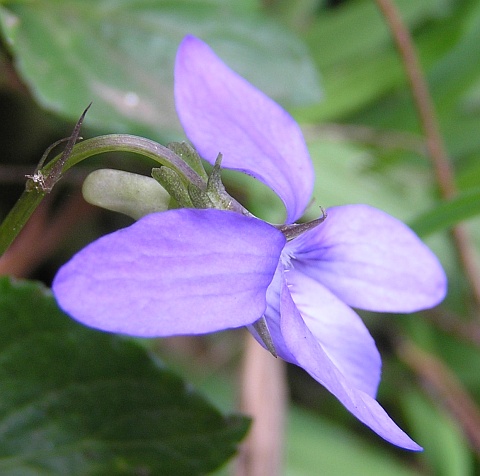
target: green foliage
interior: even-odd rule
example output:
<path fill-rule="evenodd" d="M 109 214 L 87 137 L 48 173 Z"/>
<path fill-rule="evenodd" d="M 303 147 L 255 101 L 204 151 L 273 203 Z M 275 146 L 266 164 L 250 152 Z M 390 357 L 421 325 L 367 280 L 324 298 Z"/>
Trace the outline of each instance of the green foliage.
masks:
<path fill-rule="evenodd" d="M 480 215 L 480 189 L 473 189 L 460 194 L 448 202 L 441 203 L 435 206 L 435 208 L 426 212 L 415 219 L 411 226 L 420 236 L 423 236 L 449 228 L 456 225 L 461 222 Z"/>
<path fill-rule="evenodd" d="M 346 115 L 351 114 L 370 104 L 404 82 L 404 72 L 397 53 L 392 46 L 390 34 L 384 20 L 374 2 L 366 0 L 351 2 L 335 10 L 325 12 L 317 17 L 313 26 L 308 30 L 307 39 L 313 56 L 321 71 L 325 90 L 325 100 L 309 109 L 309 118 L 335 120 Z M 452 2 L 441 0 L 432 0 L 417 2 L 403 0 L 395 2 L 408 26 L 414 30 L 428 21 L 442 16 Z M 432 52 L 428 51 L 425 60 L 430 61 Z"/>
<path fill-rule="evenodd" d="M 292 408 L 289 421 L 290 438 L 287 446 L 288 468 L 288 476 L 310 476 L 313 468 L 321 468 L 322 473 L 338 476 L 416 476 L 418 473 L 385 454 L 383 445 L 369 445 L 323 418 L 313 418 L 307 413 L 297 408 Z M 349 457 L 340 458 L 342 454 Z"/>
<path fill-rule="evenodd" d="M 2 331 L 0 338 L 0 473 L 5 476 L 23 474 L 66 475 L 130 475 L 139 474 L 160 475 L 171 474 L 188 476 L 204 474 L 223 464 L 233 453 L 238 442 L 246 433 L 249 421 L 238 416 L 224 417 L 176 376 L 162 367 L 156 359 L 137 344 L 123 338 L 102 333 L 80 326 L 59 311 L 50 293 L 40 284 L 14 281 L 3 278 L 0 282 L 0 315 Z"/>
<path fill-rule="evenodd" d="M 411 391 L 404 395 L 404 406 L 411 419 L 418 422 L 416 426 L 416 437 L 425 442 L 425 452 L 420 459 L 427 460 L 430 466 L 434 468 L 434 474 L 440 476 L 465 476 L 474 474 L 472 457 L 468 450 L 466 439 L 452 419 L 440 409 L 434 407 L 418 392 Z"/>
<path fill-rule="evenodd" d="M 176 48 L 183 37 L 189 33 L 202 37 L 238 71 L 278 100 L 298 104 L 320 99 L 316 73 L 301 42 L 255 9 L 238 6 L 238 2 L 145 0 L 116 1 L 78 0 L 45 0 L 38 2 L 8 2 L 0 12 L 0 22 L 7 45 L 15 55 L 17 68 L 39 102 L 49 109 L 70 118 L 76 118 L 81 110 L 92 101 L 96 104 L 89 113 L 87 121 L 111 132 L 125 132 L 143 134 L 155 138 L 180 132 L 173 102 L 173 67 Z"/>

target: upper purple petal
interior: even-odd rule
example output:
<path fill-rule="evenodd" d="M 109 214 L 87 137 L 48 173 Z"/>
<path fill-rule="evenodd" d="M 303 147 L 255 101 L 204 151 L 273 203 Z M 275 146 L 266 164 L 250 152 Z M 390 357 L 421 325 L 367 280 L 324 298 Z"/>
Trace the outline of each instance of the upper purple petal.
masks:
<path fill-rule="evenodd" d="M 178 115 L 188 137 L 204 159 L 213 164 L 219 153 L 223 155 L 222 166 L 244 172 L 255 177 L 274 190 L 284 202 L 287 210 L 287 223 L 294 222 L 302 215 L 311 198 L 314 179 L 313 167 L 300 128 L 289 114 L 273 101 L 225 65 L 204 42 L 192 36 L 187 36 L 179 46 L 175 68 L 175 99 Z"/>
<path fill-rule="evenodd" d="M 266 291 L 273 277 L 285 239 L 279 231 L 259 220 L 228 211 L 180 209 L 148 215 L 129 227 L 100 238 L 82 250 L 60 269 L 54 280 L 52 288 L 60 307 L 74 318 L 89 326 L 108 331 L 146 337 L 204 333 L 251 324 L 261 317 L 266 307 Z"/>
<path fill-rule="evenodd" d="M 288 289 L 285 284 L 281 289 L 280 308 L 280 329 L 283 340 L 283 344 L 277 350 L 282 357 L 283 346 L 287 349 L 287 355 L 293 356 L 293 362 L 303 368 L 314 378 L 328 389 L 350 412 L 384 439 L 393 444 L 406 449 L 417 451 L 423 449 L 398 427 L 373 397 L 355 387 L 345 377 L 335 365 L 313 335 L 301 317 L 292 299 Z"/>
<path fill-rule="evenodd" d="M 288 243 L 285 251 L 293 256 L 292 263 L 295 268 L 310 276 L 332 291 L 339 298 L 351 306 L 372 311 L 391 312 L 412 312 L 422 309 L 433 307 L 443 300 L 447 287 L 446 277 L 442 267 L 437 258 L 425 244 L 403 223 L 380 210 L 364 205 L 350 205 L 329 208 L 327 219 L 322 224 Z"/>
<path fill-rule="evenodd" d="M 285 274 L 287 285 L 293 300 L 304 322 L 331 361 L 341 373 L 349 385 L 368 394 L 372 397 L 376 396 L 381 374 L 381 359 L 373 339 L 360 317 L 349 307 L 341 301 L 323 286 L 316 281 L 300 272 L 291 269 Z"/>

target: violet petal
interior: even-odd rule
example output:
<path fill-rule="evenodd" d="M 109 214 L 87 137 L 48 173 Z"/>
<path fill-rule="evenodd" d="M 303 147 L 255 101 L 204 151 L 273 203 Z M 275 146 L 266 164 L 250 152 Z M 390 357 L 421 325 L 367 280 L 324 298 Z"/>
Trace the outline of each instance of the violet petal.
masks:
<path fill-rule="evenodd" d="M 284 202 L 287 210 L 287 223 L 294 222 L 302 215 L 311 198 L 314 180 L 314 170 L 300 128 L 289 114 L 273 101 L 225 65 L 205 43 L 192 36 L 187 36 L 179 47 L 175 68 L 175 101 L 178 115 L 188 137 L 205 160 L 214 163 L 219 152 L 223 155 L 222 167 L 241 171 L 253 176 L 274 190 Z"/>
<path fill-rule="evenodd" d="M 437 258 L 425 244 L 403 223 L 378 209 L 365 205 L 349 205 L 329 208 L 327 220 L 319 226 L 288 243 L 286 252 L 293 256 L 292 263 L 295 268 L 312 277 L 329 289 L 340 299 L 353 307 L 382 312 L 412 312 L 432 307 L 442 301 L 446 293 L 447 283 L 445 273 Z"/>
<path fill-rule="evenodd" d="M 381 359 L 374 341 L 362 320 L 352 309 L 337 298 L 327 289 L 316 281 L 300 272 L 292 269 L 285 274 L 286 279 L 291 296 L 306 325 L 329 358 L 342 374 L 349 385 L 368 394 L 372 397 L 376 396 L 381 374 Z"/>
<path fill-rule="evenodd" d="M 146 337 L 205 333 L 248 325 L 262 316 L 266 306 L 266 290 L 272 279 L 285 239 L 279 231 L 262 221 L 226 211 L 181 209 L 148 215 L 129 227 L 103 237 L 87 246 L 61 268 L 55 278 L 52 288 L 60 307 L 74 318 L 86 325 L 107 331 Z"/>
<path fill-rule="evenodd" d="M 294 356 L 294 363 L 305 369 L 311 376 L 324 386 L 355 416 L 366 425 L 387 441 L 402 448 L 417 451 L 422 449 L 402 430 L 392 420 L 378 402 L 366 393 L 352 386 L 332 362 L 325 351 L 312 334 L 302 319 L 293 301 L 286 285 L 281 290 L 280 312 L 281 316 L 280 329 L 288 354 Z M 278 351 L 281 356 L 283 346 L 279 345 Z"/>

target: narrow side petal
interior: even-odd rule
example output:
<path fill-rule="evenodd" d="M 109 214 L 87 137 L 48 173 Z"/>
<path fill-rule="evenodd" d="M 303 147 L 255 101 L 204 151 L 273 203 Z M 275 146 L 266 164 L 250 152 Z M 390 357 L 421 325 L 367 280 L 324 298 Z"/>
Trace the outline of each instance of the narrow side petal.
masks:
<path fill-rule="evenodd" d="M 374 398 L 376 395 L 381 375 L 381 359 L 374 341 L 362 320 L 353 310 L 337 298 L 323 286 L 311 278 L 295 270 L 290 270 L 285 276 L 291 296 L 306 325 L 329 358 L 345 378 L 349 385 L 362 391 Z"/>
<path fill-rule="evenodd" d="M 248 325 L 261 317 L 266 307 L 266 290 L 272 279 L 285 239 L 276 229 L 258 220 L 227 211 L 182 209 L 148 215 L 129 227 L 100 238 L 82 250 L 60 269 L 54 280 L 52 288 L 60 307 L 74 318 L 86 325 L 107 331 L 147 337 L 205 333 Z"/>
<path fill-rule="evenodd" d="M 285 285 L 281 290 L 280 313 L 280 330 L 289 355 L 294 357 L 293 362 L 303 368 L 315 379 L 324 386 L 356 417 L 380 436 L 390 443 L 409 450 L 418 451 L 423 449 L 395 424 L 378 402 L 366 393 L 352 386 L 333 363 L 303 321 L 292 299 L 287 287 Z"/>
<path fill-rule="evenodd" d="M 312 277 L 329 289 L 343 301 L 354 307 L 368 310 L 386 312 L 412 312 L 432 307 L 442 301 L 446 294 L 447 282 L 443 269 L 437 258 L 425 244 L 402 222 L 379 210 L 366 205 L 350 205 L 330 208 L 324 223 L 287 244 L 286 252 L 293 257 L 291 262 L 295 268 Z"/>
<path fill-rule="evenodd" d="M 179 46 L 175 68 L 175 99 L 178 115 L 187 135 L 204 159 L 213 164 L 219 152 L 223 155 L 222 167 L 241 171 L 253 176 L 274 190 L 284 202 L 287 210 L 287 223 L 294 222 L 302 215 L 311 197 L 314 180 L 314 171 L 304 139 L 299 127 L 290 115 L 277 104 L 225 65 L 204 42 L 192 36 L 187 36 Z"/>

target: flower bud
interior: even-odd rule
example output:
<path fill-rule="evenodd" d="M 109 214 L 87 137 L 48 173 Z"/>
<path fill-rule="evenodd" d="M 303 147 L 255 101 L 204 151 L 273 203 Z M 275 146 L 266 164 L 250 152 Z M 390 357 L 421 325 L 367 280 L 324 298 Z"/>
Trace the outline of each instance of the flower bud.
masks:
<path fill-rule="evenodd" d="M 99 169 L 89 174 L 85 180 L 82 189 L 83 196 L 87 202 L 100 207 L 128 215 L 136 220 L 150 213 L 167 210 L 170 202 L 170 196 L 160 184 L 152 178 L 145 176 L 120 170 L 108 169 Z"/>

